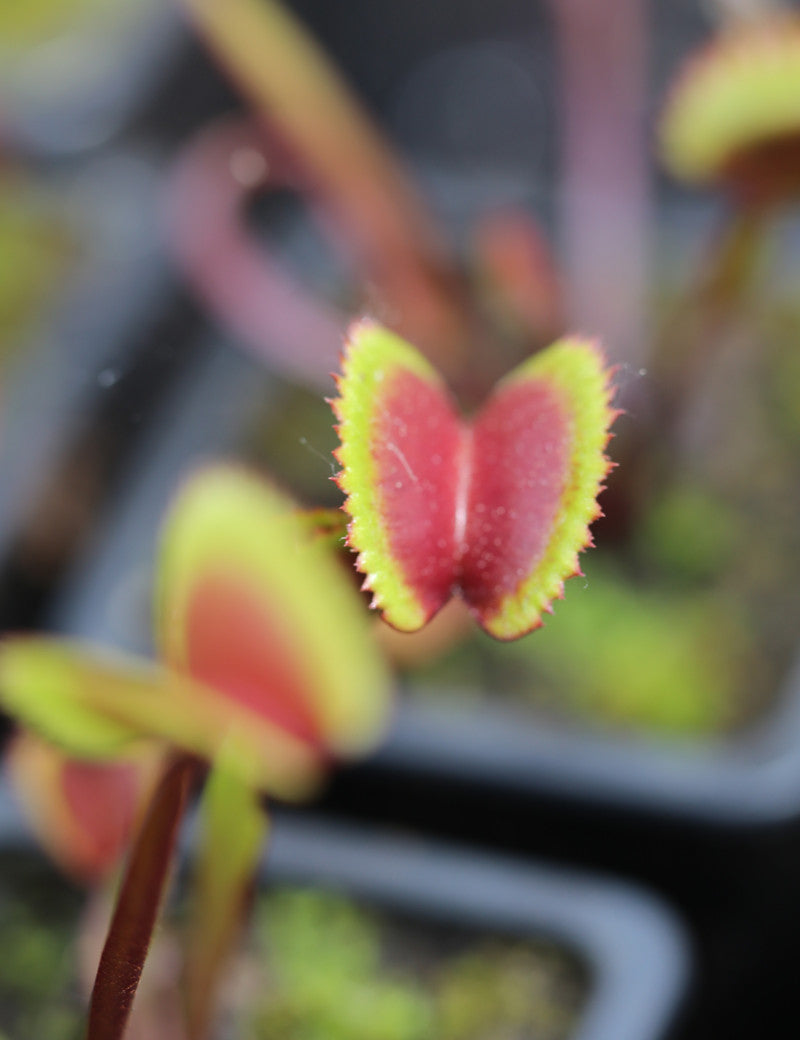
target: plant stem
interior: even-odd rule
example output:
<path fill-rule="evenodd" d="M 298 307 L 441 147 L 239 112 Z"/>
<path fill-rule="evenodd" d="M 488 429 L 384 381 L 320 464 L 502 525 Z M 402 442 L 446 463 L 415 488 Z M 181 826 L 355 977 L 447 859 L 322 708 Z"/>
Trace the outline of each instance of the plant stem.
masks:
<path fill-rule="evenodd" d="M 562 161 L 561 233 L 564 263 L 567 317 L 571 328 L 602 337 L 608 359 L 638 369 L 644 362 L 648 348 L 645 314 L 649 284 L 651 192 L 645 124 L 646 106 L 646 21 L 644 0 L 616 0 L 612 3 L 599 3 L 595 0 L 549 0 L 557 32 L 563 136 Z"/>
<path fill-rule="evenodd" d="M 141 975 L 168 876 L 180 823 L 198 766 L 195 760 L 186 756 L 177 756 L 168 762 L 133 847 L 123 878 L 96 977 L 90 1004 L 87 1040 L 121 1040 Z"/>
<path fill-rule="evenodd" d="M 767 223 L 765 211 L 743 210 L 736 212 L 718 232 L 699 275 L 673 308 L 672 317 L 661 326 L 652 359 L 647 406 L 636 410 L 636 422 L 617 446 L 616 457 L 620 467 L 619 476 L 610 489 L 613 505 L 606 511 L 615 518 L 613 537 L 627 537 L 644 509 L 673 479 L 677 470 L 686 468 L 686 447 L 681 444 L 684 421 L 701 395 L 707 393 L 709 373 L 716 359 L 723 353 L 736 329 L 760 254 Z"/>
<path fill-rule="evenodd" d="M 457 374 L 469 332 L 463 287 L 450 264 L 442 240 L 404 170 L 320 48 L 311 40 L 293 16 L 273 0 L 183 0 L 197 27 L 278 138 L 278 143 L 298 162 L 304 181 L 301 189 L 319 204 L 321 218 L 352 253 L 367 283 L 376 286 L 376 316 L 416 343 L 449 375 Z"/>
<path fill-rule="evenodd" d="M 206 1040 L 213 1022 L 217 994 L 226 962 L 244 922 L 252 895 L 257 865 L 270 827 L 259 797 L 249 785 L 244 784 L 226 767 L 224 749 L 210 772 L 200 805 L 200 826 L 195 858 L 194 887 L 185 959 L 185 979 L 187 1040 Z"/>
<path fill-rule="evenodd" d="M 656 378 L 661 388 L 660 437 L 667 430 L 672 434 L 693 389 L 702 385 L 703 376 L 716 356 L 723 350 L 729 331 L 743 306 L 759 260 L 767 222 L 765 210 L 739 210 L 730 216 L 711 244 L 709 255 L 697 281 L 676 309 L 672 320 L 665 323 L 655 355 Z"/>
<path fill-rule="evenodd" d="M 257 123 L 235 119 L 213 124 L 183 149 L 171 176 L 167 209 L 172 250 L 196 291 L 224 322 L 260 360 L 314 390 L 331 392 L 330 375 L 338 366 L 348 316 L 312 294 L 246 227 L 244 217 L 245 202 L 254 192 L 268 192 L 288 185 L 287 173 L 265 147 L 264 135 Z"/>

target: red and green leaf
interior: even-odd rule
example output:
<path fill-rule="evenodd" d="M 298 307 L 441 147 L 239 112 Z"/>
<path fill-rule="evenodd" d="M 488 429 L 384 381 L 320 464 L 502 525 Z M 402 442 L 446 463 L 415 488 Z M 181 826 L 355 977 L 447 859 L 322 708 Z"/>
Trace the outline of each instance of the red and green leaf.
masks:
<path fill-rule="evenodd" d="M 723 178 L 739 186 L 743 173 L 762 182 L 760 195 L 769 187 L 773 196 L 798 195 L 798 153 L 800 149 L 800 18 L 792 8 L 778 8 L 759 20 L 745 21 L 715 38 L 690 57 L 672 87 L 659 126 L 659 141 L 662 158 L 673 175 L 691 182 L 706 183 Z"/>
<path fill-rule="evenodd" d="M 6 763 L 12 782 L 37 838 L 62 869 L 80 882 L 96 884 L 117 868 L 152 791 L 162 758 L 153 748 L 144 750 L 136 757 L 117 762 L 87 762 L 69 758 L 52 746 L 29 733 L 23 732 L 15 737 L 6 753 Z"/>
<path fill-rule="evenodd" d="M 71 757 L 87 760 L 108 760 L 138 754 L 144 741 L 156 741 L 206 760 L 213 760 L 223 741 L 239 748 L 237 763 L 243 780 L 285 798 L 304 797 L 320 780 L 320 763 L 308 746 L 265 718 L 234 710 L 228 697 L 213 688 L 172 671 L 121 655 L 113 655 L 48 637 L 23 636 L 6 639 L 0 646 L 0 704 L 24 726 L 46 738 Z"/>
<path fill-rule="evenodd" d="M 513 639 L 539 626 L 553 599 L 562 597 L 565 579 L 580 572 L 577 554 L 592 543 L 588 525 L 600 515 L 597 499 L 610 466 L 604 453 L 615 412 L 609 405 L 610 393 L 603 358 L 594 342 L 565 337 L 514 370 L 499 385 L 474 422 L 472 470 L 460 577 L 461 592 L 482 627 L 498 639 Z"/>
<path fill-rule="evenodd" d="M 103 653 L 91 657 L 68 643 L 48 638 L 26 636 L 7 638 L 0 646 L 0 700 L 3 710 L 33 732 L 38 734 L 71 756 L 87 760 L 110 759 L 126 753 L 141 736 L 140 731 L 120 719 L 95 710 L 88 702 L 93 692 L 112 699 L 119 688 L 133 689 L 159 682 L 161 677 L 156 669 Z"/>
<path fill-rule="evenodd" d="M 373 593 L 373 606 L 381 609 L 385 619 L 400 631 L 414 631 L 426 623 L 450 598 L 453 582 L 453 560 L 456 552 L 454 523 L 464 437 L 455 408 L 439 375 L 418 352 L 390 331 L 367 321 L 352 328 L 345 353 L 339 398 L 333 402 L 341 445 L 335 454 L 342 467 L 337 481 L 347 496 L 345 507 L 351 518 L 347 543 L 358 552 L 357 567 L 366 577 L 364 587 Z"/>
<path fill-rule="evenodd" d="M 323 763 L 328 757 L 355 753 L 375 741 L 384 724 L 388 707 L 388 684 L 384 667 L 370 639 L 357 597 L 323 540 L 309 538 L 289 501 L 259 478 L 239 468 L 219 466 L 203 471 L 189 481 L 176 502 L 165 527 L 159 572 L 158 629 L 163 659 L 172 669 L 224 694 L 232 713 L 276 728 Z"/>
<path fill-rule="evenodd" d="M 461 595 L 482 627 L 497 638 L 513 639 L 538 626 L 552 599 L 562 594 L 564 579 L 578 570 L 577 553 L 590 543 L 588 525 L 599 513 L 596 500 L 609 467 L 604 451 L 614 413 L 609 404 L 610 392 L 601 354 L 593 343 L 576 338 L 563 339 L 522 365 L 502 381 L 479 414 L 471 421 L 460 419 L 440 378 L 416 350 L 379 326 L 365 322 L 353 327 L 346 347 L 339 397 L 332 405 L 339 420 L 339 483 L 347 496 L 345 507 L 351 518 L 348 543 L 358 552 L 357 565 L 387 622 L 405 632 L 420 628 L 455 594 Z"/>

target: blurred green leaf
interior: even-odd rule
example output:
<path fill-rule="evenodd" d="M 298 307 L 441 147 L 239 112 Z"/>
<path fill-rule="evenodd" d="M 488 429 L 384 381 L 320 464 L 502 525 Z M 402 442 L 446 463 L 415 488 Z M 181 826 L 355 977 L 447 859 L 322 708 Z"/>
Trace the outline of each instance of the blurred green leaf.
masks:
<path fill-rule="evenodd" d="M 208 777 L 201 802 L 199 819 L 200 833 L 195 859 L 195 873 L 192 897 L 193 909 L 186 947 L 187 1022 L 189 1040 L 199 1040 L 208 1034 L 217 989 L 226 959 L 238 935 L 259 857 L 268 831 L 267 817 L 253 791 L 228 767 L 224 748 Z"/>

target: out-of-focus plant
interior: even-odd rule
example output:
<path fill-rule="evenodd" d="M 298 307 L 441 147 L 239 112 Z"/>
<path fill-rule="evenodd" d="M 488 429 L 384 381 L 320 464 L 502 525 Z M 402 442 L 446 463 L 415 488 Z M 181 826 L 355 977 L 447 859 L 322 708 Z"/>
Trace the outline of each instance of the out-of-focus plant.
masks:
<path fill-rule="evenodd" d="M 266 900 L 257 916 L 255 933 L 260 971 L 265 975 L 248 1016 L 254 1037 L 282 1036 L 289 1040 L 316 1035 L 345 1040 L 420 1040 L 435 1033 L 430 995 L 412 979 L 396 971 L 392 976 L 383 968 L 378 929 L 368 915 L 340 897 L 311 892 L 280 892 Z"/>
<path fill-rule="evenodd" d="M 280 1036 L 288 1040 L 323 1037 L 329 1040 L 428 1040 L 432 1035 L 447 1040 L 481 1040 L 489 1035 L 535 1035 L 547 1040 L 566 1037 L 578 1016 L 583 996 L 581 972 L 571 959 L 547 945 L 467 939 L 465 949 L 434 951 L 423 947 L 418 963 L 411 956 L 409 965 L 396 963 L 396 948 L 409 945 L 409 937 L 375 914 L 337 895 L 301 890 L 282 890 L 264 897 L 256 910 L 254 935 L 256 951 L 252 1006 L 245 1016 L 248 1032 L 256 1040 Z"/>
<path fill-rule="evenodd" d="M 74 760 L 32 733 L 24 732 L 16 736 L 6 754 L 6 764 L 37 838 L 58 865 L 69 875 L 82 884 L 95 885 L 107 879 L 117 869 L 140 820 L 143 809 L 151 793 L 159 768 L 159 757 L 151 752 L 139 754 L 129 760 L 111 763 Z"/>
<path fill-rule="evenodd" d="M 738 608 L 720 595 L 640 586 L 595 560 L 587 569 L 587 585 L 570 598 L 569 606 L 549 622 L 546 639 L 525 642 L 512 647 L 507 666 L 519 665 L 538 701 L 555 714 L 572 710 L 592 720 L 595 728 L 641 729 L 678 736 L 715 735 L 730 729 L 740 722 L 747 706 L 741 703 L 743 676 L 752 675 L 752 648 L 750 634 Z"/>
<path fill-rule="evenodd" d="M 668 168 L 679 178 L 696 185 L 720 185 L 738 208 L 757 211 L 769 210 L 796 200 L 800 194 L 800 103 L 798 99 L 800 38 L 800 19 L 795 12 L 769 10 L 765 16 L 737 22 L 722 30 L 704 49 L 692 56 L 674 84 L 660 128 L 661 151 Z"/>
<path fill-rule="evenodd" d="M 556 193 L 559 211 L 558 227 L 565 311 L 570 328 L 589 329 L 604 341 L 610 360 L 635 370 L 648 362 L 651 332 L 648 308 L 651 270 L 653 200 L 647 138 L 648 9 L 644 0 L 617 0 L 612 4 L 598 4 L 590 0 L 550 0 L 557 60 L 559 174 Z M 639 397 L 637 383 L 630 383 L 622 392 Z"/>
<path fill-rule="evenodd" d="M 108 921 L 109 909 L 122 862 L 139 827 L 163 765 L 163 753 L 155 745 L 143 746 L 119 761 L 86 761 L 73 758 L 31 732 L 23 731 L 14 736 L 5 754 L 5 766 L 34 834 L 58 867 L 88 892 L 88 900 L 76 934 L 72 938 L 70 986 L 78 982 L 83 991 L 90 985 Z M 131 1029 L 131 1039 L 165 1040 L 170 1036 L 168 1006 L 173 1004 L 172 1017 L 178 1000 L 168 984 L 153 983 L 152 976 L 138 1005 L 135 1027 Z M 78 1020 L 77 1006 L 71 1018 Z"/>
<path fill-rule="evenodd" d="M 343 311 L 306 290 L 246 227 L 244 209 L 248 197 L 292 183 L 290 173 L 266 145 L 263 131 L 249 120 L 236 119 L 211 126 L 184 148 L 171 177 L 167 210 L 173 251 L 184 273 L 205 303 L 252 352 L 290 378 L 317 391 L 329 387 L 329 373 L 335 368 L 347 319 Z"/>
<path fill-rule="evenodd" d="M 201 836 L 196 865 L 195 916 L 186 944 L 187 1032 L 192 1038 L 205 1036 L 212 1016 L 216 979 L 238 928 L 253 870 L 267 829 L 260 793 L 293 799 L 309 793 L 336 757 L 354 754 L 373 741 L 383 725 L 387 704 L 385 674 L 368 638 L 356 594 L 334 564 L 323 541 L 311 539 L 287 500 L 257 479 L 237 469 L 216 468 L 201 473 L 180 494 L 165 529 L 159 576 L 158 630 L 163 662 L 159 667 L 111 657 L 47 637 L 9 638 L 0 650 L 0 696 L 5 709 L 66 754 L 80 760 L 113 761 L 145 743 L 166 749 L 167 761 L 128 859 L 93 992 L 88 1037 L 109 1040 L 123 1033 L 169 873 L 179 822 L 203 762 L 213 764 L 201 806 Z"/>
<path fill-rule="evenodd" d="M 445 244 L 447 240 L 401 164 L 331 65 L 291 15 L 274 1 L 236 0 L 222 9 L 206 0 L 184 0 L 189 15 L 259 116 L 259 129 L 224 126 L 208 131 L 179 161 L 172 193 L 174 244 L 180 261 L 201 293 L 255 351 L 318 386 L 332 368 L 331 357 L 352 313 L 367 313 L 416 345 L 442 371 L 460 401 L 473 406 L 503 372 L 563 331 L 560 284 L 544 238 L 529 217 L 504 211 L 484 214 L 470 242 L 471 252 L 458 264 Z M 340 261 L 352 271 L 349 315 L 319 302 L 243 232 L 240 210 L 251 193 L 287 186 L 305 201 Z M 304 329 L 317 329 L 317 339 L 303 335 Z M 210 210 L 208 224 L 196 217 Z"/>
<path fill-rule="evenodd" d="M 364 284 L 376 286 L 378 315 L 414 341 L 422 343 L 454 377 L 461 371 L 468 334 L 463 290 L 447 257 L 444 240 L 427 214 L 407 175 L 351 94 L 341 78 L 287 10 L 271 0 L 233 0 L 223 8 L 208 0 L 184 0 L 189 15 L 265 123 L 274 145 L 267 155 L 268 168 L 273 163 L 273 150 L 282 165 L 288 163 L 290 181 L 316 208 L 322 223 L 362 274 Z"/>
<path fill-rule="evenodd" d="M 693 186 L 722 190 L 728 206 L 697 279 L 663 331 L 659 365 L 666 388 L 665 410 L 669 421 L 674 416 L 741 319 L 763 257 L 767 234 L 780 216 L 800 199 L 800 18 L 795 11 L 765 5 L 750 11 L 748 17 L 730 17 L 711 41 L 688 59 L 671 88 L 659 127 L 659 146 L 664 165 L 674 176 Z"/>

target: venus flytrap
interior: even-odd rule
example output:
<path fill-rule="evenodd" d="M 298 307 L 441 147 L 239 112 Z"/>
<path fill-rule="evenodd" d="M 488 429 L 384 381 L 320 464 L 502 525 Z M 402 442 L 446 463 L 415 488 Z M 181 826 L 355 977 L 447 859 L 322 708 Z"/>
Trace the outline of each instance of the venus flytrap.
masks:
<path fill-rule="evenodd" d="M 716 189 L 724 194 L 728 206 L 699 274 L 662 332 L 659 363 L 666 388 L 664 406 L 665 418 L 672 423 L 706 369 L 743 317 L 744 306 L 754 283 L 769 233 L 781 217 L 800 201 L 800 18 L 795 11 L 766 4 L 743 19 L 734 18 L 685 62 L 670 89 L 658 129 L 658 145 L 663 164 L 673 176 L 691 186 Z"/>
<path fill-rule="evenodd" d="M 260 795 L 297 799 L 312 791 L 335 760 L 364 751 L 380 734 L 388 707 L 386 673 L 371 643 L 356 593 L 331 557 L 324 540 L 311 538 L 286 498 L 246 471 L 218 466 L 198 474 L 180 493 L 166 523 L 158 572 L 157 631 L 162 664 L 155 666 L 46 637 L 7 638 L 0 651 L 0 699 L 9 712 L 74 758 L 113 761 L 139 745 L 163 747 L 167 762 L 129 857 L 95 985 L 89 1016 L 88 1040 L 113 1040 L 123 1034 L 169 873 L 180 821 L 204 762 L 212 767 L 202 809 L 205 835 L 200 841 L 195 907 L 203 922 L 192 927 L 187 958 L 188 1037 L 197 1040 L 210 1029 L 216 980 L 237 930 L 244 899 L 266 829 Z"/>
<path fill-rule="evenodd" d="M 610 403 L 609 376 L 596 344 L 578 337 L 562 339 L 510 372 L 498 385 L 474 417 L 461 419 L 442 379 L 415 348 L 370 321 L 352 327 L 346 345 L 338 398 L 332 402 L 342 444 L 335 454 L 342 467 L 337 481 L 347 496 L 344 508 L 351 518 L 347 542 L 358 554 L 356 564 L 386 622 L 407 633 L 421 628 L 455 595 L 462 597 L 480 626 L 498 639 L 515 639 L 539 626 L 553 599 L 562 596 L 564 579 L 579 572 L 578 553 L 591 543 L 588 526 L 600 514 L 596 500 L 610 466 L 604 452 L 615 412 Z"/>
<path fill-rule="evenodd" d="M 174 258 L 206 309 L 213 311 L 240 344 L 273 369 L 318 392 L 329 385 L 329 372 L 336 364 L 346 317 L 333 305 L 309 292 L 247 227 L 247 201 L 251 197 L 294 187 L 290 164 L 278 161 L 262 130 L 252 119 L 238 116 L 213 123 L 184 146 L 170 174 L 167 199 L 168 237 Z"/>
<path fill-rule="evenodd" d="M 768 209 L 782 206 L 800 198 L 800 17 L 787 9 L 777 9 L 731 25 L 690 58 L 673 85 L 660 125 L 659 141 L 663 158 L 670 172 L 689 184 L 721 186 L 739 208 Z"/>

